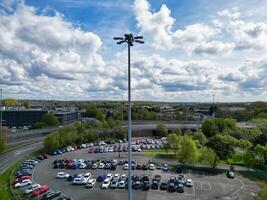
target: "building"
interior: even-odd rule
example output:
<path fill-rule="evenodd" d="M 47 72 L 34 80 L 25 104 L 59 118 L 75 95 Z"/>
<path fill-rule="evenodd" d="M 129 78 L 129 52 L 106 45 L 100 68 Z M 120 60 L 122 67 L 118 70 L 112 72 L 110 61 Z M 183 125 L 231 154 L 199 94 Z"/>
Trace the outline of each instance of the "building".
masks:
<path fill-rule="evenodd" d="M 50 110 L 32 109 L 26 109 L 4 108 L 2 114 L 2 121 L 4 126 L 11 127 L 18 127 L 16 128 L 27 126 L 31 126 L 35 124 L 36 122 L 40 122 L 44 114 L 48 113 L 49 112 L 53 113 L 57 118 L 60 124 L 62 125 L 71 123 L 81 119 L 81 114 L 78 112 L 72 109 L 69 110 L 65 109 Z"/>
<path fill-rule="evenodd" d="M 56 111 L 52 113 L 54 113 L 54 114 L 57 118 L 59 122 L 59 124 L 63 124 L 62 125 L 71 123 L 77 121 L 77 120 L 81 120 L 81 114 L 79 112 L 73 111 Z"/>
<path fill-rule="evenodd" d="M 10 127 L 30 126 L 41 120 L 42 116 L 48 111 L 40 110 L 24 109 L 22 110 L 4 110 L 2 111 L 2 115 L 3 125 L 9 127 Z"/>

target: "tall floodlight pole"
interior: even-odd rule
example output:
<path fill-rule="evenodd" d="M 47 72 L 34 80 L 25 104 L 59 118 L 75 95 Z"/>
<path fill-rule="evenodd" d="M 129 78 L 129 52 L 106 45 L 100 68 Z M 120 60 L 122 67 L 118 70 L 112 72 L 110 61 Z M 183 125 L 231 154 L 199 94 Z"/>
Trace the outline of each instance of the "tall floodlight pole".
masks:
<path fill-rule="evenodd" d="M 211 117 L 215 118 L 215 94 L 213 94 L 213 111 L 212 115 L 214 115 Z"/>
<path fill-rule="evenodd" d="M 128 200 L 132 200 L 132 195 L 131 176 L 131 166 L 132 162 L 131 143 L 131 79 L 130 60 L 130 47 L 134 45 L 132 44 L 135 42 L 142 44 L 145 42 L 141 40 L 144 38 L 141 36 L 137 36 L 135 37 L 131 34 L 125 34 L 124 37 L 115 37 L 112 39 L 117 40 L 118 40 L 117 44 L 122 44 L 126 42 L 128 45 Z"/>
<path fill-rule="evenodd" d="M 0 139 L 2 136 L 2 111 L 3 107 L 2 104 L 3 106 L 2 99 L 2 88 L 0 88 L 1 104 L 0 105 L 1 105 L 0 118 Z"/>

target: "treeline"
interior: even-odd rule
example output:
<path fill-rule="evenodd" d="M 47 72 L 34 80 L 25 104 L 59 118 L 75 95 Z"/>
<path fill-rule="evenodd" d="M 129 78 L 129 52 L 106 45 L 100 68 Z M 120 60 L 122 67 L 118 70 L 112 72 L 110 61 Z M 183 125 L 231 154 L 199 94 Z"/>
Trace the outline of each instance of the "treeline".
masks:
<path fill-rule="evenodd" d="M 179 161 L 186 164 L 204 163 L 215 167 L 219 160 L 231 164 L 241 164 L 250 167 L 258 167 L 263 168 L 267 163 L 267 132 L 263 132 L 267 126 L 267 122 L 264 129 L 258 128 L 249 130 L 236 127 L 236 121 L 232 119 L 221 119 L 217 118 L 215 119 L 206 119 L 203 124 L 202 128 L 195 132 L 187 131 L 183 133 L 179 130 L 174 130 L 169 134 L 165 133 L 167 136 L 167 142 L 164 147 L 165 151 L 169 151 L 171 149 Z M 164 133 L 164 128 L 161 127 L 159 132 Z"/>
<path fill-rule="evenodd" d="M 114 139 L 122 139 L 126 137 L 126 133 L 124 129 L 116 122 L 110 119 L 100 123 L 91 122 L 85 123 L 77 122 L 72 125 L 68 125 L 61 128 L 57 131 L 51 133 L 46 136 L 44 140 L 44 145 L 47 151 L 51 151 L 57 149 L 63 148 L 70 145 L 94 142 L 99 140 Z"/>

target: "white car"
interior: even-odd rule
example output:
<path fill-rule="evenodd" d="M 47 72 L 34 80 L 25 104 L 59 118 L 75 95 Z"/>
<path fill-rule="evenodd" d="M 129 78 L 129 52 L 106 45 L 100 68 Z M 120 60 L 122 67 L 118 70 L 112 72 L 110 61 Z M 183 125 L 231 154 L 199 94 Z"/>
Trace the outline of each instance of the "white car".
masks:
<path fill-rule="evenodd" d="M 118 185 L 119 190 L 120 189 L 124 189 L 126 186 L 126 184 L 125 180 L 121 180 Z"/>
<path fill-rule="evenodd" d="M 113 178 L 113 180 L 118 181 L 119 181 L 120 175 L 119 174 L 115 174 Z"/>
<path fill-rule="evenodd" d="M 39 184 L 33 184 L 29 186 L 25 189 L 23 194 L 27 195 L 33 192 L 33 191 L 38 189 L 38 187 L 39 189 L 41 185 Z"/>
<path fill-rule="evenodd" d="M 125 163 L 123 167 L 123 170 L 128 170 L 129 165 L 126 163 Z"/>
<path fill-rule="evenodd" d="M 91 178 L 91 174 L 90 173 L 86 173 L 86 175 L 85 173 L 82 179 L 83 184 L 87 184 L 87 183 L 90 179 Z"/>
<path fill-rule="evenodd" d="M 105 167 L 104 163 L 100 163 L 98 166 L 98 169 L 103 169 Z"/>
<path fill-rule="evenodd" d="M 110 179 L 110 181 L 113 177 L 113 174 L 109 173 L 110 174 L 107 174 L 106 178 Z"/>
<path fill-rule="evenodd" d="M 86 162 L 82 159 L 78 159 L 78 161 L 76 162 L 82 163 Z"/>
<path fill-rule="evenodd" d="M 154 164 L 150 164 L 149 167 L 150 170 L 155 170 L 155 165 Z"/>
<path fill-rule="evenodd" d="M 69 177 L 69 174 L 65 172 L 58 172 L 56 176 L 56 178 L 60 179 L 64 179 Z"/>
<path fill-rule="evenodd" d="M 89 188 L 93 188 L 96 182 L 96 179 L 90 179 L 87 183 L 86 187 Z"/>
<path fill-rule="evenodd" d="M 126 174 L 122 174 L 121 176 L 121 180 L 125 180 L 124 181 L 127 179 L 127 175 Z"/>
<path fill-rule="evenodd" d="M 193 186 L 192 179 L 187 179 L 185 185 L 188 187 L 192 187 Z"/>
<path fill-rule="evenodd" d="M 88 146 L 89 147 L 93 147 L 95 145 L 93 143 L 89 143 Z"/>
<path fill-rule="evenodd" d="M 78 167 L 81 169 L 83 169 L 87 166 L 86 165 L 85 163 L 80 163 L 82 164 Z"/>
<path fill-rule="evenodd" d="M 140 148 L 137 149 L 138 152 L 142 152 L 142 149 Z"/>
<path fill-rule="evenodd" d="M 14 187 L 17 188 L 24 187 L 32 184 L 32 181 L 29 179 L 24 180 L 20 181 L 22 182 L 16 183 Z"/>
<path fill-rule="evenodd" d="M 109 148 L 108 152 L 113 152 L 113 148 Z"/>
<path fill-rule="evenodd" d="M 76 185 L 80 185 L 84 184 L 83 181 L 83 177 L 76 177 L 75 179 L 74 177 L 72 184 Z"/>
<path fill-rule="evenodd" d="M 102 184 L 101 187 L 103 189 L 108 189 L 110 184 L 110 179 L 108 178 L 106 178 Z"/>
<path fill-rule="evenodd" d="M 92 165 L 92 169 L 97 169 L 98 167 L 97 163 L 95 163 Z"/>

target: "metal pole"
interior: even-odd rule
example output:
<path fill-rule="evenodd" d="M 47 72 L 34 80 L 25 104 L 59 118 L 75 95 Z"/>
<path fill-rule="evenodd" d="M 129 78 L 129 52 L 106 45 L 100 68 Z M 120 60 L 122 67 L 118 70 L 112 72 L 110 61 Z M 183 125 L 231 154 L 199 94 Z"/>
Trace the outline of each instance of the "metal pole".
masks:
<path fill-rule="evenodd" d="M 212 95 L 213 99 L 212 97 L 213 106 L 213 110 L 212 117 L 215 118 L 215 94 Z"/>
<path fill-rule="evenodd" d="M 131 151 L 131 78 L 130 61 L 130 44 L 128 41 L 128 200 L 132 200 L 132 194 L 131 177 L 131 162 L 132 158 Z"/>
<path fill-rule="evenodd" d="M 3 107 L 2 104 L 3 106 L 2 101 L 2 88 L 0 89 L 1 95 L 1 106 L 0 119 L 0 139 L 2 136 L 2 111 Z"/>

